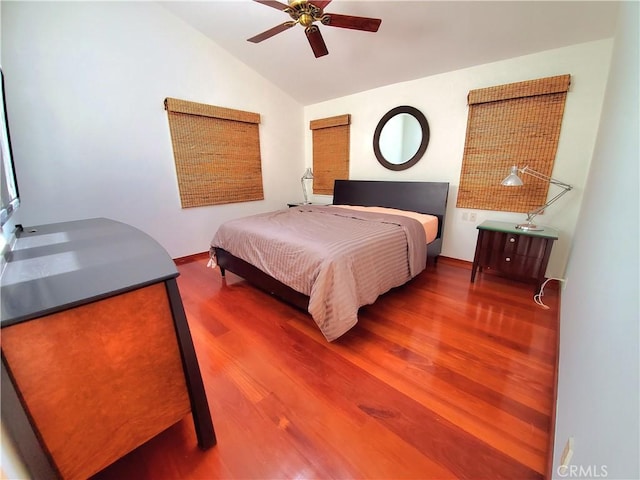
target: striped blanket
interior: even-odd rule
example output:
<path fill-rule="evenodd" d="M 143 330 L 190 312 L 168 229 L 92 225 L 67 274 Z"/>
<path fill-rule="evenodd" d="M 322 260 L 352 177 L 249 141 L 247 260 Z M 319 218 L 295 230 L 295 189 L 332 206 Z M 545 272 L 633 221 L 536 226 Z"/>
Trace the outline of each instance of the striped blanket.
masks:
<path fill-rule="evenodd" d="M 309 205 L 255 215 L 225 222 L 216 233 L 211 243 L 212 261 L 216 262 L 213 247 L 219 247 L 255 266 L 267 274 L 310 298 L 308 311 L 328 341 L 333 341 L 355 325 L 359 307 L 373 303 L 379 295 L 405 283 L 423 270 L 426 264 L 426 245 L 424 228 L 418 221 L 402 216 L 349 210 L 341 208 Z"/>

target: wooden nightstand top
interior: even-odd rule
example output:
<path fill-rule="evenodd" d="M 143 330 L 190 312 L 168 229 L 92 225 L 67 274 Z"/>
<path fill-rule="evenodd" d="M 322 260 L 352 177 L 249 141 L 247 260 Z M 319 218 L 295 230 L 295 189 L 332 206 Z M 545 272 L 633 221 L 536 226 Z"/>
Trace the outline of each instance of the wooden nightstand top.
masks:
<path fill-rule="evenodd" d="M 287 204 L 289 208 L 293 207 L 302 206 L 309 206 L 313 205 L 320 206 L 325 206 L 330 204 L 324 203 L 310 202 L 306 203 L 302 202 L 292 202 Z"/>
<path fill-rule="evenodd" d="M 514 234 L 557 239 L 559 235 L 558 231 L 552 228 L 540 226 L 544 230 L 524 230 L 516 228 L 516 222 L 503 222 L 487 220 L 477 226 L 478 229 L 495 231 Z"/>

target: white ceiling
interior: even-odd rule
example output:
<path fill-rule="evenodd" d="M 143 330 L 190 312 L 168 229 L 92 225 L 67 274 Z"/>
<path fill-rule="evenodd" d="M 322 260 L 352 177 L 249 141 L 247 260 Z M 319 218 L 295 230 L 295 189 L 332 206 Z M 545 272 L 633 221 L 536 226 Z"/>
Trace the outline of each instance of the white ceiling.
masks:
<path fill-rule="evenodd" d="M 250 0 L 161 2 L 161 4 L 266 78 L 288 92 L 304 106 L 386 85 L 564 46 L 613 37 L 618 3 L 610 1 L 396 1 L 363 0 L 357 1 L 335 0 L 325 8 L 325 12 L 379 18 L 383 21 L 377 33 L 364 32 L 319 25 L 329 52 L 327 56 L 315 58 L 307 41 L 302 27 L 298 25 L 258 44 L 249 43 L 246 39 L 290 19 L 286 13 Z"/>

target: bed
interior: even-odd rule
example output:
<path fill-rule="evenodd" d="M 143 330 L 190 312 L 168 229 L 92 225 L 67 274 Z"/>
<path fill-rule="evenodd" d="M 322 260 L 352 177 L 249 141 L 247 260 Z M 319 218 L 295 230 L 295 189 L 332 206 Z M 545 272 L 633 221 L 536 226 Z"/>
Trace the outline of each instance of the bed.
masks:
<path fill-rule="evenodd" d="M 373 303 L 378 296 L 409 281 L 425 269 L 427 261 L 436 262 L 441 252 L 449 184 L 445 182 L 400 182 L 353 180 L 335 180 L 333 205 L 303 205 L 229 221 L 220 226 L 211 243 L 211 266 L 219 266 L 223 278 L 227 269 L 250 283 L 309 313 L 329 342 L 337 339 L 356 324 L 358 307 Z"/>

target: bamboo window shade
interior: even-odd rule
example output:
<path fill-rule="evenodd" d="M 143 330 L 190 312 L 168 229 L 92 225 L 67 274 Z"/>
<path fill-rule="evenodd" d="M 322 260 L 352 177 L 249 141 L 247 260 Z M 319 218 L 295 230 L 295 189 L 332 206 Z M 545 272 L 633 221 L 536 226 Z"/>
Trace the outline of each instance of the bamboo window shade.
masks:
<path fill-rule="evenodd" d="M 171 98 L 166 98 L 164 103 L 167 110 L 175 164 L 182 208 L 260 200 L 264 199 L 262 180 L 259 134 L 260 114 L 253 113 Z"/>
<path fill-rule="evenodd" d="M 501 185 L 501 181 L 509 174 L 510 167 L 514 165 L 521 167 L 527 166 L 547 176 L 551 176 L 555 159 L 567 92 L 570 84 L 570 74 L 515 83 L 470 91 L 468 97 L 469 110 L 466 136 L 457 202 L 457 208 L 465 208 L 517 212 L 527 212 L 546 203 L 549 183 L 526 175 L 523 187 L 508 188 Z"/>
<path fill-rule="evenodd" d="M 337 116 L 323 119 L 314 120 L 309 123 L 312 131 L 313 151 L 313 194 L 333 195 L 334 182 L 337 179 L 349 179 L 350 124 L 350 114 Z"/>

